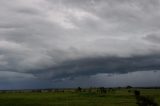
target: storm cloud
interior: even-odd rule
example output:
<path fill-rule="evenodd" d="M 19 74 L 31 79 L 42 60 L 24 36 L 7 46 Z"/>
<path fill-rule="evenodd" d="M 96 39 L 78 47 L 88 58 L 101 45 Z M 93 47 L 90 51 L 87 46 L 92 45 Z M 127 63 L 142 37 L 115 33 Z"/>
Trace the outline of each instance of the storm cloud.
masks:
<path fill-rule="evenodd" d="M 159 71 L 160 67 L 160 30 L 159 32 L 160 24 L 160 0 L 84 0 L 12 0 L 1 0 L 0 3 L 0 74 L 0 79 L 4 79 L 4 82 L 11 78 L 11 79 L 20 80 L 22 79 L 26 81 L 30 79 L 34 82 L 36 80 L 45 80 L 49 81 L 60 80 L 67 78 L 71 78 L 93 76 L 99 74 L 112 74 L 117 73 L 121 74 L 139 71 L 152 71 L 154 70 Z"/>

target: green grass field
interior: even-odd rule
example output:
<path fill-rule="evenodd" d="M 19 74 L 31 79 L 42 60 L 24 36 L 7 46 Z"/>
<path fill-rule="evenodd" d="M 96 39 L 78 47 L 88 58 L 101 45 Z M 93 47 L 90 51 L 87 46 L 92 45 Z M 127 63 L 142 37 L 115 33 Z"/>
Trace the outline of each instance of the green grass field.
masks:
<path fill-rule="evenodd" d="M 63 92 L 39 93 L 30 93 L 32 92 L 24 93 L 0 93 L 0 106 L 137 106 L 135 97 L 133 93 L 134 92 L 128 92 L 128 90 L 126 89 L 122 89 L 120 90 L 116 90 L 116 92 L 111 92 L 105 95 L 101 95 L 96 93 L 78 92 Z M 140 89 L 142 95 L 150 96 L 154 97 L 156 101 L 160 104 L 160 90 L 154 89 Z"/>

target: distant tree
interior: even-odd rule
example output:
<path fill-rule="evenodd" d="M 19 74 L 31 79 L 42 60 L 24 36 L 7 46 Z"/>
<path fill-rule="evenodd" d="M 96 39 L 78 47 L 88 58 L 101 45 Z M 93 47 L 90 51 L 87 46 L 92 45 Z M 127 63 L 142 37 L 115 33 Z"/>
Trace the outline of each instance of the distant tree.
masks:
<path fill-rule="evenodd" d="M 78 92 L 81 92 L 82 90 L 81 86 L 80 88 L 79 86 L 77 89 Z"/>
<path fill-rule="evenodd" d="M 133 87 L 129 85 L 125 88 L 129 89 L 133 88 Z"/>
<path fill-rule="evenodd" d="M 32 92 L 39 92 L 39 93 L 43 91 L 40 89 L 34 89 L 36 90 L 32 90 Z"/>
<path fill-rule="evenodd" d="M 102 87 L 99 87 L 98 90 L 99 93 L 103 94 L 107 93 L 107 92 L 106 88 Z"/>

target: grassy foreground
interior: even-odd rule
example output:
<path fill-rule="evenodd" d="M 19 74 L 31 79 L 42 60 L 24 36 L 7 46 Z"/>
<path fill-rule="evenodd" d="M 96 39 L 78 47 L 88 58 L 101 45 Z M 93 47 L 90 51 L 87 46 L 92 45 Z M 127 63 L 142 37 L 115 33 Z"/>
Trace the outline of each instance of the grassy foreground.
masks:
<path fill-rule="evenodd" d="M 121 90 L 117 90 L 114 92 L 107 93 L 106 95 L 101 95 L 96 93 L 80 92 L 52 92 L 34 93 L 29 92 L 23 93 L 0 93 L 0 106 L 137 106 L 135 97 L 133 93 L 134 92 L 128 92 L 128 90 L 126 89 L 119 89 Z M 142 89 L 140 90 L 142 95 L 150 96 L 154 97 L 156 101 L 160 104 L 160 90 L 158 89 Z"/>

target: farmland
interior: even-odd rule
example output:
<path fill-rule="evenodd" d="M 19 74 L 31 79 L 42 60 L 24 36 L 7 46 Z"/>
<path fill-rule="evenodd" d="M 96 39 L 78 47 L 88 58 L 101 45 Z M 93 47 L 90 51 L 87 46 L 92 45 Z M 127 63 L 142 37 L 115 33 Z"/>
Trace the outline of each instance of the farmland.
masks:
<path fill-rule="evenodd" d="M 1 92 L 0 95 L 0 106 L 138 106 L 136 103 L 136 98 L 134 94 L 134 90 L 136 89 L 126 89 L 122 88 L 124 89 L 115 89 L 111 91 L 107 92 L 103 94 L 101 93 L 97 93 L 96 90 L 94 90 L 90 91 L 86 89 L 87 90 L 79 92 L 72 89 L 72 90 L 48 92 Z M 160 104 L 160 89 L 138 89 L 141 93 L 141 95 L 145 96 L 149 96 L 155 98 L 156 103 Z"/>

